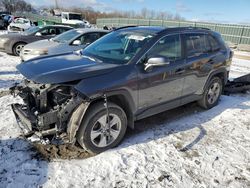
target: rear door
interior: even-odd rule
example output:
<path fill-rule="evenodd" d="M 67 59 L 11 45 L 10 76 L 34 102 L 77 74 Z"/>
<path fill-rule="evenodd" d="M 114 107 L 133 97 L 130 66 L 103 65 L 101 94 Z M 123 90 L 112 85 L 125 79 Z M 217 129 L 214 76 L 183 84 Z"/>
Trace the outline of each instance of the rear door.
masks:
<path fill-rule="evenodd" d="M 208 52 L 209 58 L 209 62 L 213 67 L 214 68 L 220 67 L 223 63 L 227 61 L 226 58 L 227 54 L 227 50 L 221 43 L 220 45 L 219 39 L 214 36 L 210 34 L 208 34 L 207 37 L 208 37 L 208 41 L 210 45 L 210 48 Z"/>
<path fill-rule="evenodd" d="M 208 43 L 207 36 L 205 33 L 188 33 L 183 35 L 185 46 L 185 53 L 186 61 L 185 66 L 183 66 L 184 71 L 183 76 L 185 77 L 182 95 L 184 97 L 191 95 L 197 94 L 201 94 L 208 75 L 211 69 L 211 67 L 209 64 L 209 56 L 210 44 Z"/>

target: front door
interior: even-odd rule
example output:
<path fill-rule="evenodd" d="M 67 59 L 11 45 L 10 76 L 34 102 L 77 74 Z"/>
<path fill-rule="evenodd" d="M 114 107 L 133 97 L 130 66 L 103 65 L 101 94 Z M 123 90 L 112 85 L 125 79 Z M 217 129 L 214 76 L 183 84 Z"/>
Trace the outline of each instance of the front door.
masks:
<path fill-rule="evenodd" d="M 144 70 L 146 62 L 138 64 L 138 74 L 139 100 L 138 106 L 140 110 L 152 107 L 159 104 L 176 100 L 179 104 L 182 91 L 184 78 L 183 79 L 182 73 L 183 73 L 181 68 L 184 62 L 183 58 L 181 36 L 178 34 L 166 36 L 159 40 L 150 50 L 146 55 L 145 62 L 151 58 L 164 58 L 168 65 L 158 66 L 153 67 L 149 72 Z"/>

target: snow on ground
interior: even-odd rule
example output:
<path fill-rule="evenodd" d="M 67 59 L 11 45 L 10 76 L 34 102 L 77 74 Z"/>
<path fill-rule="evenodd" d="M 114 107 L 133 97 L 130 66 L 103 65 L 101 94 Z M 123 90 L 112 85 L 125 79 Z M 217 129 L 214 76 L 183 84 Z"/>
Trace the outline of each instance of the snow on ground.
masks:
<path fill-rule="evenodd" d="M 36 187 L 40 186 L 47 187 L 140 187 L 230 187 L 250 187 L 250 96 L 246 95 L 240 96 L 222 96 L 219 106 L 207 111 L 203 111 L 193 103 L 137 122 L 135 131 L 128 131 L 125 139 L 120 146 L 91 158 L 80 160 L 56 160 L 52 162 L 47 162 L 40 158 L 28 142 L 19 137 L 20 133 L 10 107 L 11 103 L 21 101 L 8 95 L 0 98 L 0 187 Z M 4 90 L 12 84 L 14 80 L 19 80 L 23 77 L 16 71 L 15 67 L 19 62 L 19 58 L 0 53 L 0 88 Z M 250 72 L 250 62 L 238 59 L 233 60 L 231 78 Z"/>
<path fill-rule="evenodd" d="M 12 85 L 16 82 L 19 82 L 22 78 L 21 74 L 19 74 L 15 67 L 16 67 L 17 64 L 20 63 L 20 58 L 18 57 L 8 55 L 4 53 L 0 52 L 0 93 L 2 90 L 6 90 Z"/>

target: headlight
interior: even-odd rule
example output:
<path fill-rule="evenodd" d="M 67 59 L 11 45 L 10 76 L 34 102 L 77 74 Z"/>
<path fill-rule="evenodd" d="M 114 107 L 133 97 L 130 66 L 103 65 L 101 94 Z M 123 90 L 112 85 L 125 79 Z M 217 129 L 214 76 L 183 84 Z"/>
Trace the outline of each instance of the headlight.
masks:
<path fill-rule="evenodd" d="M 48 54 L 48 50 L 33 50 L 35 51 L 31 51 L 30 54 L 33 55 L 44 55 Z"/>

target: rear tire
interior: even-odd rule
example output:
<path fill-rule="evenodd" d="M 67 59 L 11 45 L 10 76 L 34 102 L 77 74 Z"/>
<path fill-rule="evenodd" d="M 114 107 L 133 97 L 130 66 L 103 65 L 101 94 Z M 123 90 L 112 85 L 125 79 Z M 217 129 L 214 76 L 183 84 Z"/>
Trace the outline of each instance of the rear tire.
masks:
<path fill-rule="evenodd" d="M 106 108 L 103 103 L 99 103 L 95 104 L 89 108 L 85 115 L 83 120 L 77 133 L 76 138 L 78 142 L 84 149 L 93 154 L 97 154 L 112 148 L 116 146 L 120 143 L 124 136 L 127 128 L 127 118 L 125 113 L 122 108 L 117 105 L 113 103 L 109 102 L 108 104 L 109 110 L 110 126 L 110 130 L 107 124 L 107 113 Z"/>
<path fill-rule="evenodd" d="M 15 44 L 13 48 L 13 55 L 18 56 L 19 56 L 22 49 L 26 44 L 27 43 L 20 42 L 16 44 Z"/>
<path fill-rule="evenodd" d="M 223 82 L 222 82 L 221 78 L 217 77 L 213 77 L 209 82 L 209 83 L 203 94 L 202 99 L 198 101 L 198 103 L 202 108 L 206 109 L 210 109 L 217 105 L 221 95 L 223 86 Z"/>

